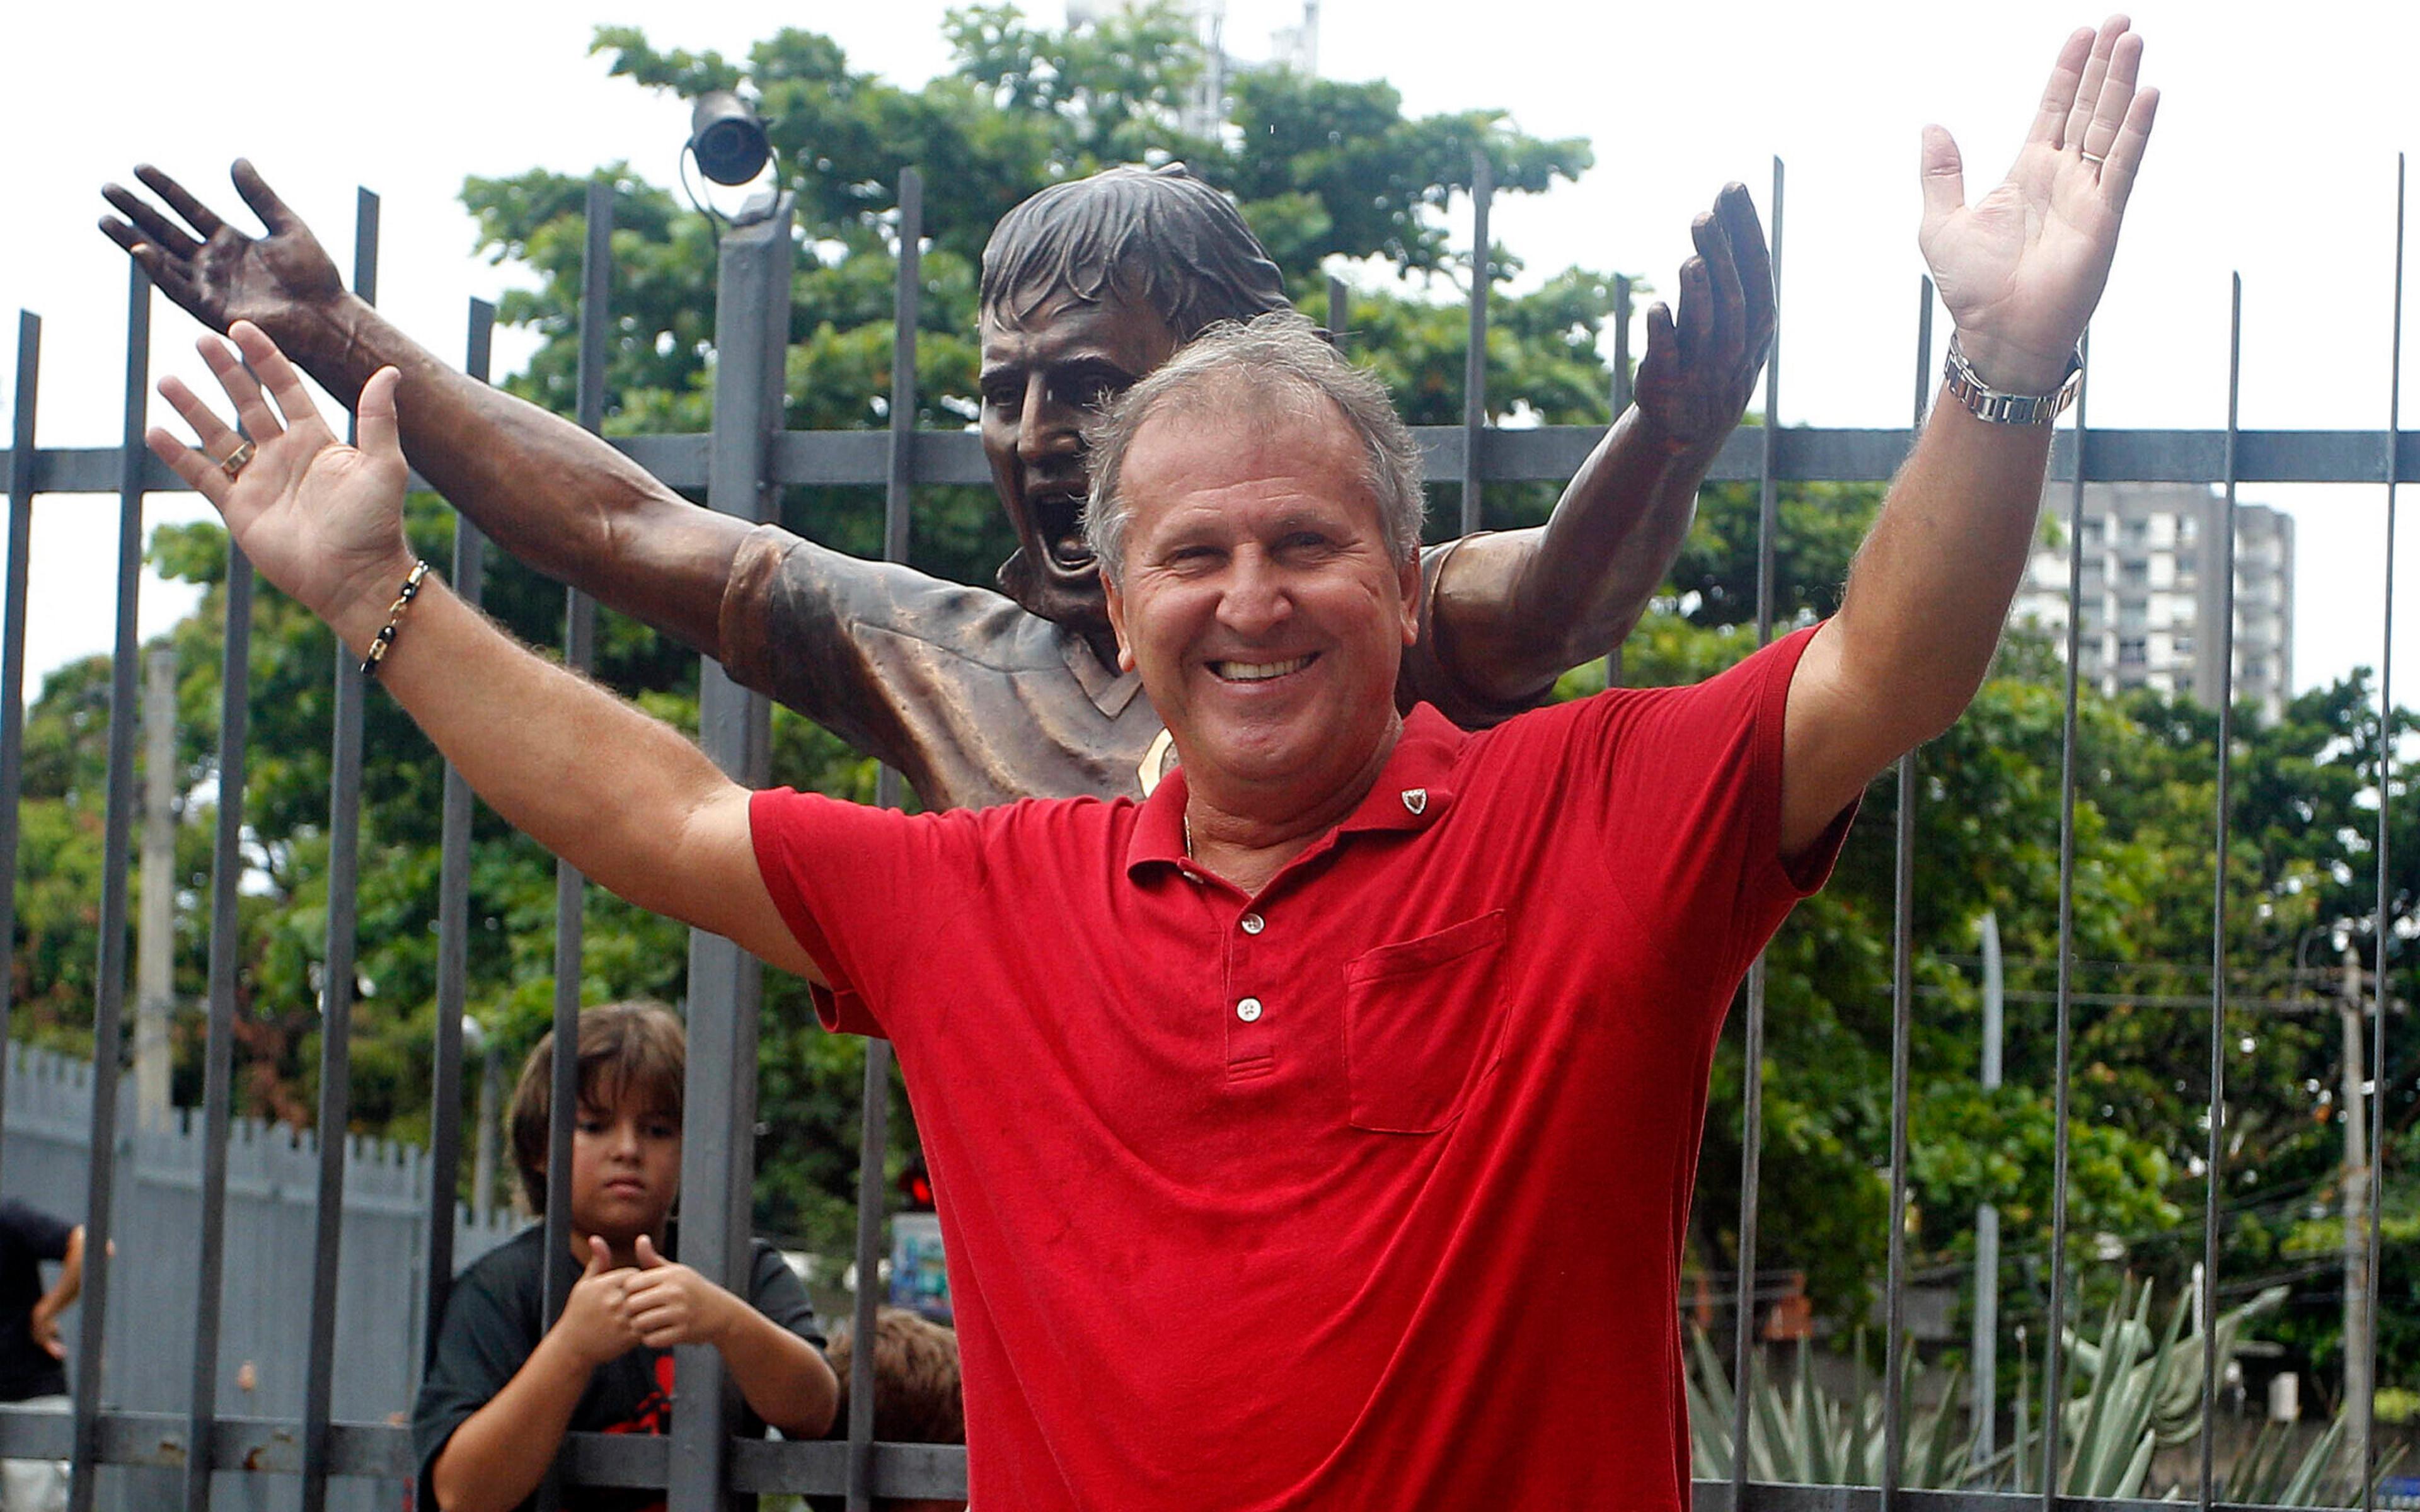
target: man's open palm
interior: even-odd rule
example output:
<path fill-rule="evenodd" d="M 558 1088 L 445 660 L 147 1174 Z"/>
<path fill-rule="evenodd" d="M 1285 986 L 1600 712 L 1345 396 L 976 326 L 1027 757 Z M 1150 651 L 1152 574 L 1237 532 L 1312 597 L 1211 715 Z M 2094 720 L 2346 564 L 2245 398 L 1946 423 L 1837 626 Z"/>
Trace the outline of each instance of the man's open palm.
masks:
<path fill-rule="evenodd" d="M 270 580 L 341 629 L 345 608 L 396 587 L 398 562 L 410 565 L 401 530 L 402 496 L 409 475 L 396 438 L 394 368 L 381 369 L 364 389 L 358 411 L 361 445 L 348 446 L 328 428 L 290 363 L 259 328 L 239 321 L 230 334 L 259 381 L 214 337 L 199 345 L 256 449 L 235 471 L 223 466 L 245 442 L 178 378 L 163 378 L 160 391 L 194 428 L 201 449 L 198 454 L 163 428 L 152 427 L 146 440 L 175 472 L 220 510 L 238 545 Z"/>
<path fill-rule="evenodd" d="M 2156 113 L 2157 90 L 2135 88 L 2143 44 L 2121 15 L 2098 31 L 2079 30 L 2064 45 L 2023 147 L 2005 180 L 1971 206 L 1965 203 L 1961 156 L 1946 130 L 1928 126 L 1923 139 L 1923 214 L 1918 241 L 1969 361 L 1987 383 L 2010 392 L 2041 393 L 2055 387 L 2106 282 L 2120 223 Z"/>

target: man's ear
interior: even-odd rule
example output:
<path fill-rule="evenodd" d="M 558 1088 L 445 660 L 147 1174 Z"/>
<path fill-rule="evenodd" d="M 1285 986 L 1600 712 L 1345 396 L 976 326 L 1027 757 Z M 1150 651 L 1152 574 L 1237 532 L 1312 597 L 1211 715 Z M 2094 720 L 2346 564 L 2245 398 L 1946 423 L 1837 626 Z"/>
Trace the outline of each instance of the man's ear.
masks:
<path fill-rule="evenodd" d="M 1122 595 L 1117 584 L 1104 567 L 1100 572 L 1109 619 L 1116 640 L 1118 651 L 1118 667 L 1121 671 L 1136 671 L 1136 663 L 1126 628 Z"/>
<path fill-rule="evenodd" d="M 1399 569 L 1399 594 L 1401 602 L 1403 644 L 1407 648 L 1417 643 L 1419 636 L 1424 588 L 1422 561 L 1417 548 Z"/>

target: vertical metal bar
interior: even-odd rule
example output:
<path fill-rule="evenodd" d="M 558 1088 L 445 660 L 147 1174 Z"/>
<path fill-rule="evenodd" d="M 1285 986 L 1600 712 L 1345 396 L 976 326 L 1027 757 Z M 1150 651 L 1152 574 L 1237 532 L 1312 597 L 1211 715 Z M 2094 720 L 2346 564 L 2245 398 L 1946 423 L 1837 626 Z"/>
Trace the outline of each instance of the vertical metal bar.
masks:
<path fill-rule="evenodd" d="M 902 170 L 898 190 L 898 246 L 894 291 L 894 340 L 892 360 L 885 521 L 885 562 L 903 563 L 908 560 L 911 528 L 915 424 L 919 399 L 917 363 L 921 297 L 922 180 L 920 171 L 910 166 Z"/>
<path fill-rule="evenodd" d="M 883 1215 L 885 1205 L 884 1157 L 888 1144 L 888 1115 L 891 1054 L 888 1041 L 873 1037 L 866 1041 L 860 1165 L 857 1196 L 856 1300 L 851 1364 L 848 1432 L 850 1462 L 846 1512 L 867 1512 L 872 1505 L 872 1444 L 875 1405 L 873 1367 L 876 1305 L 878 1300 Z"/>
<path fill-rule="evenodd" d="M 128 952 L 128 873 L 133 796 L 133 749 L 136 723 L 137 612 L 141 565 L 150 284 L 138 268 L 131 272 L 119 479 L 119 532 L 105 813 L 86 1203 L 84 1295 L 73 1386 L 74 1450 L 70 1498 L 70 1512 L 91 1512 L 101 1449 L 98 1418 L 110 1273 L 109 1257 L 123 1005 Z"/>
<path fill-rule="evenodd" d="M 681 1259 L 709 1278 L 744 1294 L 751 1231 L 760 972 L 757 962 L 721 936 L 693 931 L 690 946 Z M 717 301 L 717 368 L 708 507 L 753 521 L 767 518 L 778 491 L 767 479 L 769 441 L 782 424 L 780 376 L 787 341 L 790 303 L 792 201 L 785 194 L 766 220 L 729 230 L 721 244 Z M 685 1346 L 676 1351 L 679 1402 L 673 1418 L 668 1504 L 671 1512 L 703 1512 L 724 1505 L 723 1476 L 728 1438 L 737 1420 L 737 1394 L 713 1348 Z M 723 770 L 751 786 L 765 782 L 767 704 L 706 659 L 700 670 L 700 745 Z"/>
<path fill-rule="evenodd" d="M 2400 481 L 2399 435 L 2406 194 L 2405 157 L 2398 153 L 2388 421 L 2383 439 L 2386 491 L 2378 774 L 2375 968 L 2373 975 L 2369 1164 L 2366 1184 L 2366 1278 L 2371 1382 L 2377 1381 L 2381 1265 L 2380 1214 L 2385 1196 L 2385 1108 L 2388 1071 L 2386 1041 L 2388 944 L 2391 939 L 2389 840 L 2392 786 L 2394 702 L 2392 698 L 2395 561 L 2397 494 Z M 2362 1403 L 2360 1456 L 2362 1512 L 2375 1512 L 2379 1471 L 2373 1404 Z"/>
<path fill-rule="evenodd" d="M 1326 279 L 1326 307 L 1325 323 L 1332 343 L 1342 349 L 1346 336 L 1349 320 L 1349 292 L 1343 279 L 1331 275 Z"/>
<path fill-rule="evenodd" d="M 866 1512 L 872 1498 L 876 1322 L 882 1249 L 891 1052 L 887 1040 L 868 1039 L 862 1073 L 861 1154 L 858 1188 L 855 1294 L 847 1431 L 849 1449 L 847 1512 Z M 922 175 L 912 167 L 902 171 L 899 188 L 899 248 L 895 282 L 889 478 L 886 498 L 885 561 L 907 561 L 912 497 L 917 335 L 921 311 Z M 878 772 L 877 803 L 897 808 L 901 797 L 899 774 L 886 766 Z M 1329 280 L 1330 330 L 1333 333 L 1340 284 Z"/>
<path fill-rule="evenodd" d="M 422 1371 L 430 1366 L 453 1277 L 460 1159 L 464 1017 L 467 990 L 468 901 L 473 795 L 462 774 L 448 761 L 444 768 L 441 826 L 441 866 L 438 917 L 437 1015 L 431 1102 L 428 1248 L 425 1289 Z M 450 579 L 458 596 L 475 609 L 482 601 L 486 540 L 475 524 L 456 514 Z M 465 375 L 481 382 L 489 380 L 495 307 L 474 298 L 469 307 Z"/>
<path fill-rule="evenodd" d="M 1613 321 L 1615 345 L 1612 364 L 1612 383 L 1609 400 L 1610 423 L 1618 427 L 1631 406 L 1633 386 L 1629 352 L 1629 330 L 1631 311 L 1631 281 L 1627 275 L 1616 274 L 1613 281 L 1614 303 Z M 1603 657 L 1604 684 L 1608 689 L 1619 686 L 1622 680 L 1622 646 L 1618 641 Z"/>
<path fill-rule="evenodd" d="M 320 1512 L 325 1505 L 329 1470 L 329 1428 L 334 1379 L 349 1099 L 349 1021 L 355 982 L 362 748 L 367 685 L 342 641 L 335 646 L 326 958 L 322 988 L 320 1081 L 317 1119 L 318 1168 L 315 1204 L 315 1254 L 303 1411 L 302 1512 Z M 358 193 L 353 285 L 364 302 L 375 302 L 379 234 L 379 199 L 365 189 Z"/>
<path fill-rule="evenodd" d="M 1773 163 L 1772 194 L 1773 229 L 1771 265 L 1776 301 L 1775 332 L 1769 346 L 1765 368 L 1765 399 L 1760 440 L 1760 505 L 1757 569 L 1758 642 L 1761 647 L 1771 640 L 1775 617 L 1775 586 L 1777 512 L 1776 453 L 1778 429 L 1778 376 L 1780 365 L 1779 292 L 1781 285 L 1785 175 L 1783 162 L 1776 157 Z"/>
<path fill-rule="evenodd" d="M 546 1316 L 558 1317 L 579 1266 L 569 1252 L 568 1192 L 571 1146 L 578 1097 L 578 1028 L 583 942 L 584 878 L 571 863 L 558 858 L 556 870 L 551 1113 L 545 1274 Z M 611 184 L 593 180 L 587 187 L 576 401 L 577 422 L 591 433 L 601 429 L 606 332 L 609 313 L 613 207 Z M 582 673 L 593 664 L 594 602 L 575 588 L 566 592 L 564 662 Z"/>
<path fill-rule="evenodd" d="M 1909 1071 L 1912 1026 L 1913 896 L 1917 764 L 1913 749 L 1898 761 L 1894 880 L 1891 1097 L 1891 1192 L 1886 1269 L 1884 1464 L 1880 1481 L 1882 1507 L 1887 1512 L 1897 1507 L 1905 1451 L 1903 1346 L 1910 1101 Z M 1916 386 L 1911 435 L 1921 433 L 1929 404 L 1933 287 L 1929 277 L 1921 280 Z"/>
<path fill-rule="evenodd" d="M 2088 329 L 2080 345 L 2082 379 L 2076 403 L 2069 535 L 2068 605 L 2063 693 L 2055 1045 L 2053 1227 L 2044 1347 L 2042 1456 L 2040 1488 L 2045 1512 L 2056 1512 L 2063 1423 L 2068 1212 L 2074 942 L 2074 904 L 2080 638 L 2086 465 L 2089 434 L 2087 411 L 2091 382 Z M 2021 1460 L 2026 1449 L 2019 1441 L 2011 1451 Z"/>
<path fill-rule="evenodd" d="M 2224 1059 L 2227 976 L 2226 935 L 2226 892 L 2231 763 L 2235 546 L 2241 379 L 2242 282 L 2240 272 L 2231 277 L 2229 383 L 2225 454 L 2225 513 L 2219 584 L 2219 667 L 2217 751 L 2214 811 L 2209 1130 L 2203 1235 L 2203 1264 L 2197 1311 L 2204 1346 L 2200 1403 L 2199 1505 L 2207 1512 L 2213 1504 L 2216 1380 L 2215 1328 L 2226 1092 Z"/>
<path fill-rule="evenodd" d="M 584 877 L 571 863 L 558 856 L 556 869 L 547 1200 L 543 1222 L 543 1310 L 550 1322 L 561 1314 L 574 1279 L 585 1263 L 571 1254 L 568 1195 L 579 1084 L 579 1018 L 584 937 Z M 594 179 L 586 187 L 576 396 L 576 423 L 592 433 L 600 432 L 604 393 L 605 340 L 609 313 L 613 217 L 612 185 Z M 586 672 L 593 663 L 594 602 L 576 589 L 566 590 L 564 664 L 574 671 Z M 540 1512 L 550 1512 L 562 1499 L 560 1460 L 541 1482 L 537 1496 Z"/>
<path fill-rule="evenodd" d="M 1612 366 L 1611 411 L 1617 423 L 1633 402 L 1633 378 L 1630 348 L 1633 287 L 1629 275 L 1618 274 L 1614 278 L 1614 353 Z"/>
<path fill-rule="evenodd" d="M 27 572 L 36 456 L 35 438 L 41 322 L 32 312 L 21 311 L 18 327 L 12 437 L 8 478 L 8 561 L 4 608 L 0 606 L 0 942 L 14 942 L 16 917 L 15 891 L 23 766 Z M 14 972 L 0 969 L 0 1048 L 8 1043 Z M 5 1076 L 0 1076 L 0 1103 L 5 1103 Z"/>
<path fill-rule="evenodd" d="M 209 1026 L 205 1055 L 199 1260 L 187 1443 L 208 1444 L 215 1423 L 226 1227 L 227 1146 L 231 1122 L 233 1031 L 237 969 L 242 954 L 237 891 L 246 865 L 241 849 L 247 764 L 250 637 L 255 579 L 251 563 L 229 537 L 225 611 L 208 986 Z M 211 1469 L 208 1454 L 188 1453 L 184 1479 L 187 1512 L 208 1512 Z"/>
<path fill-rule="evenodd" d="M 1743 1062 L 1743 1125 L 1735 1300 L 1733 1448 L 1731 1507 L 1744 1506 L 1747 1477 L 1761 1169 L 1767 962 L 1761 950 L 1751 964 L 1745 980 Z M 1777 411 L 1781 302 L 1778 298 L 1784 231 L 1783 164 L 1774 159 L 1771 262 L 1776 293 L 1776 330 L 1765 366 L 1765 398 L 1760 465 L 1760 515 L 1757 585 L 1758 645 L 1769 643 L 1775 618 L 1774 537 L 1777 517 L 1773 441 Z"/>
<path fill-rule="evenodd" d="M 1474 150 L 1472 162 L 1473 241 L 1464 401 L 1464 446 L 1460 532 L 1466 536 L 1482 529 L 1481 449 L 1485 432 L 1486 378 L 1485 355 L 1492 254 L 1489 225 L 1494 186 L 1493 166 L 1481 151 Z"/>

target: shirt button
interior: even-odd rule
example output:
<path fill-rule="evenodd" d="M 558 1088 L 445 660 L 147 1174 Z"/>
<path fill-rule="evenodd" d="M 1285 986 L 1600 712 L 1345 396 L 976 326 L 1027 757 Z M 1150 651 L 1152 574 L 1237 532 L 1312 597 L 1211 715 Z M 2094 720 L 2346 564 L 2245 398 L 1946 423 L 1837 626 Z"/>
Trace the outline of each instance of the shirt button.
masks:
<path fill-rule="evenodd" d="M 1236 1014 L 1239 1020 L 1248 1024 L 1257 1022 L 1263 1014 L 1263 1003 L 1256 997 L 1247 996 L 1239 1001 L 1236 1007 Z"/>
<path fill-rule="evenodd" d="M 1261 933 L 1265 926 L 1264 919 L 1256 913 L 1246 913 L 1239 920 L 1240 927 L 1245 933 L 1255 936 Z"/>

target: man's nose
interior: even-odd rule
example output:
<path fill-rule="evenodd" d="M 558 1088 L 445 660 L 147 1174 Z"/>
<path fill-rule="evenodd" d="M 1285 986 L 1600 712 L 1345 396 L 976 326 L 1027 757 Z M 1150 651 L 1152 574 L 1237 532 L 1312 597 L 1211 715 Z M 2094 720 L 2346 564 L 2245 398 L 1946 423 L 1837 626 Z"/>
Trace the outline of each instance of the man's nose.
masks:
<path fill-rule="evenodd" d="M 1054 391 L 1045 375 L 1038 373 L 1030 376 L 1020 414 L 1017 445 L 1019 458 L 1029 465 L 1076 451 L 1080 441 L 1078 410 Z"/>
<path fill-rule="evenodd" d="M 1237 552 L 1229 562 L 1220 590 L 1218 616 L 1221 626 L 1240 636 L 1254 637 L 1263 636 L 1284 623 L 1291 613 L 1291 598 L 1284 574 L 1258 551 L 1247 550 Z"/>

